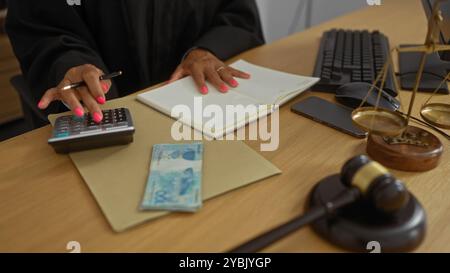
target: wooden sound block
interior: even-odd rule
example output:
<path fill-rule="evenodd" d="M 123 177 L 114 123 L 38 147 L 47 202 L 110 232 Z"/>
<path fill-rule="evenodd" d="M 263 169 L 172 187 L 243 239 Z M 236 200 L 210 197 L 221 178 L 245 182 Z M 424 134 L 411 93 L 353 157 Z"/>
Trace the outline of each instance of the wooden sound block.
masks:
<path fill-rule="evenodd" d="M 443 150 L 443 146 L 440 140 L 430 132 L 414 126 L 408 126 L 408 127 L 403 135 L 399 137 L 385 137 L 374 135 L 369 135 L 367 146 L 367 151 L 370 157 L 387 167 L 398 170 L 416 172 L 427 171 L 435 168 L 438 166 Z"/>
<path fill-rule="evenodd" d="M 426 213 L 423 207 L 417 199 L 411 194 L 408 204 L 394 215 L 383 215 L 376 211 L 366 200 L 362 199 L 352 204 L 338 210 L 333 214 L 313 222 L 312 227 L 315 232 L 323 238 L 338 246 L 351 251 L 362 252 L 367 252 L 371 242 L 378 243 L 381 248 L 380 252 L 407 252 L 416 249 L 422 242 L 426 234 Z M 340 175 L 334 175 L 324 179 L 317 184 L 310 195 L 307 204 L 307 209 L 325 205 L 349 189 L 340 181 Z"/>

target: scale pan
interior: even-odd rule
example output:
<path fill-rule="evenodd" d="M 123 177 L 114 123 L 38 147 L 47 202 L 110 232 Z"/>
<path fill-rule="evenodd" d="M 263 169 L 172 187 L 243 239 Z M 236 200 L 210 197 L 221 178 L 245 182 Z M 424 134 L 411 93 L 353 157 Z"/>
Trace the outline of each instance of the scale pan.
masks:
<path fill-rule="evenodd" d="M 357 109 L 352 112 L 352 119 L 355 125 L 363 130 L 375 135 L 390 137 L 398 136 L 402 134 L 407 127 L 407 122 L 406 118 L 399 113 L 383 109 L 371 107 L 363 107 Z"/>
<path fill-rule="evenodd" d="M 421 110 L 421 117 L 427 122 L 437 127 L 445 129 L 450 129 L 450 105 L 448 104 L 436 103 L 432 103 L 430 104 L 426 104 Z"/>

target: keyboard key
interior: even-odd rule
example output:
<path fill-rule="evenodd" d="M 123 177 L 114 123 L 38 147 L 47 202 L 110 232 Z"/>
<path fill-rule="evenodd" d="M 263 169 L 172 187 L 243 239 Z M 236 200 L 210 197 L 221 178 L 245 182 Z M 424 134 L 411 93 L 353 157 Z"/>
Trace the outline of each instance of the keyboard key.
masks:
<path fill-rule="evenodd" d="M 97 125 L 93 126 L 89 126 L 84 129 L 84 130 L 88 131 L 92 131 L 100 129 L 100 125 Z"/>
<path fill-rule="evenodd" d="M 56 138 L 61 138 L 70 136 L 70 133 L 68 132 L 62 132 L 55 135 Z"/>
<path fill-rule="evenodd" d="M 128 126 L 128 122 L 125 122 L 121 121 L 123 122 L 118 122 L 115 127 L 126 126 Z"/>
<path fill-rule="evenodd" d="M 333 72 L 331 76 L 331 77 L 333 80 L 337 80 L 337 81 L 341 79 L 342 78 L 342 74 L 337 72 Z"/>

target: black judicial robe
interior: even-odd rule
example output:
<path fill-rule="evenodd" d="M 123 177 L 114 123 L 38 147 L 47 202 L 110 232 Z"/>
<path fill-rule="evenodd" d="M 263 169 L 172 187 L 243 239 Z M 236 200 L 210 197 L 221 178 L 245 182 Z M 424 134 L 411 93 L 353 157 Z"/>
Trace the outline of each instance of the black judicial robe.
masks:
<path fill-rule="evenodd" d="M 167 80 L 188 50 L 197 47 L 208 49 L 220 59 L 224 60 L 245 50 L 260 45 L 264 42 L 257 6 L 254 0 L 81 0 L 80 5 L 68 5 L 78 1 L 66 0 L 9 0 L 8 5 L 8 13 L 6 23 L 6 29 L 25 77 L 32 91 L 36 103 L 47 89 L 57 85 L 71 67 L 89 63 L 97 66 L 106 72 L 124 70 L 124 75 L 114 80 L 115 84 L 107 98 L 126 95 L 154 84 Z M 51 112 L 58 111 L 54 107 Z"/>

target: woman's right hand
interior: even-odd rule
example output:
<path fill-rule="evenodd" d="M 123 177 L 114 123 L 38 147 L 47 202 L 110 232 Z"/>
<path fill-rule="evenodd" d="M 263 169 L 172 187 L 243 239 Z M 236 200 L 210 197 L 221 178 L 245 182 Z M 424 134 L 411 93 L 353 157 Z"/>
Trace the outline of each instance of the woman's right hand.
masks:
<path fill-rule="evenodd" d="M 104 104 L 106 101 L 105 94 L 109 91 L 111 84 L 110 80 L 102 81 L 99 78 L 105 73 L 93 65 L 87 64 L 75 67 L 74 67 L 67 71 L 64 78 L 57 87 L 47 90 L 38 104 L 39 109 L 45 110 L 51 102 L 58 100 L 62 101 L 68 106 L 76 116 L 81 117 L 84 115 L 84 109 L 80 102 L 81 100 L 91 114 L 94 121 L 99 123 L 104 119 L 99 104 Z M 74 89 L 62 90 L 63 87 L 77 82 L 82 82 L 83 80 L 87 85 Z"/>

